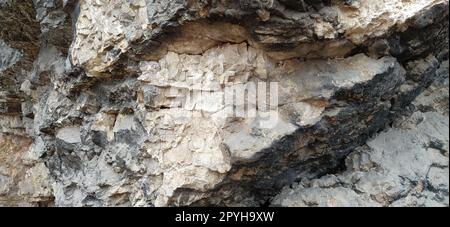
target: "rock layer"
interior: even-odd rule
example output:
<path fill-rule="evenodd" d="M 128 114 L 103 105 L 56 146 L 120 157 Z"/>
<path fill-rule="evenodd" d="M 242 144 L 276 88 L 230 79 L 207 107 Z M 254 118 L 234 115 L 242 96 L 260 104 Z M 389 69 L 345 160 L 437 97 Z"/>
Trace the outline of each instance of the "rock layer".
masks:
<path fill-rule="evenodd" d="M 449 206 L 449 183 L 448 168 L 449 164 L 448 153 L 449 149 L 448 100 L 448 72 L 444 72 L 446 78 L 441 82 L 436 82 L 416 99 L 413 104 L 415 110 L 412 115 L 397 119 L 390 128 L 372 138 L 363 146 L 356 149 L 348 155 L 345 161 L 345 171 L 324 176 L 318 179 L 306 180 L 286 188 L 272 200 L 272 206 L 401 206 L 432 206 Z M 448 71 L 448 61 L 445 66 Z"/>
<path fill-rule="evenodd" d="M 448 53 L 448 0 L 302 1 L 273 0 L 267 1 L 177 1 L 152 0 L 118 1 L 2 0 L 0 4 L 0 20 L 6 22 L 0 33 L 0 146 L 0 205 L 106 206 L 137 206 L 264 205 L 285 186 L 302 180 L 318 178 L 339 168 L 343 159 L 362 154 L 360 146 L 408 110 L 410 102 L 444 72 Z M 390 197 L 354 203 L 343 201 L 352 205 L 392 205 Z M 435 187 L 440 187 L 443 174 L 442 168 L 430 169 Z M 335 188 L 332 193 L 351 194 L 353 189 Z M 284 201 L 281 193 L 275 201 Z"/>

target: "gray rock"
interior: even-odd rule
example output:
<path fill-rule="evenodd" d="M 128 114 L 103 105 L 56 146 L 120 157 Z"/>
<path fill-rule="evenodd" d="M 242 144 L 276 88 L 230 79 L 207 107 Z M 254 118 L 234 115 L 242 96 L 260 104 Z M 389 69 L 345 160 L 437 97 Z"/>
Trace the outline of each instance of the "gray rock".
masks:
<path fill-rule="evenodd" d="M 254 206 L 265 204 L 286 186 L 300 181 L 292 194 L 303 198 L 291 203 L 278 196 L 281 205 L 354 206 L 430 206 L 448 204 L 444 169 L 448 167 L 448 141 L 441 137 L 448 134 L 448 122 L 441 117 L 448 112 L 448 102 L 444 102 L 446 89 L 438 84 L 448 84 L 448 0 L 392 0 L 388 6 L 383 0 L 363 1 L 300 1 L 278 0 L 246 1 L 117 0 L 105 1 L 83 0 L 2 0 L 0 4 L 0 160 L 0 204 L 16 206 L 185 206 L 189 205 Z M 338 173 L 344 158 L 348 169 L 343 175 Z M 408 121 L 396 120 L 418 110 Z M 385 141 L 399 145 L 393 153 Z M 297 186 L 311 194 L 298 193 Z M 320 197 L 326 194 L 336 194 L 340 197 Z M 393 129 L 379 133 L 392 123 Z M 414 155 L 406 150 L 419 152 Z"/>
<path fill-rule="evenodd" d="M 344 172 L 333 175 L 328 175 L 312 181 L 302 182 L 298 185 L 287 187 L 271 201 L 273 206 L 369 206 L 449 206 L 449 180 L 448 173 L 449 159 L 448 155 L 449 133 L 448 109 L 438 111 L 432 108 L 431 112 L 415 112 L 409 117 L 396 123 L 394 127 L 386 130 L 368 141 L 366 145 L 357 149 L 348 155 L 346 159 L 346 168 Z M 435 83 L 416 99 L 414 103 L 421 106 L 439 106 L 448 99 L 438 101 L 433 98 L 441 95 L 441 91 L 448 93 L 448 86 L 439 83 Z M 440 144 L 437 148 L 435 144 Z"/>

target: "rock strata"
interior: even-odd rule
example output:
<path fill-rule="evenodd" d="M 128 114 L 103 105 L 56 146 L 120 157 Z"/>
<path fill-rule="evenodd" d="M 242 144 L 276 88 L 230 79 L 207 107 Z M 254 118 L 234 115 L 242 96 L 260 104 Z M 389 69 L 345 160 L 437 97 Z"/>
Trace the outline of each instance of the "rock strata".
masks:
<path fill-rule="evenodd" d="M 448 120 L 444 120 L 445 103 L 440 101 L 442 93 L 425 89 L 448 73 L 448 0 L 359 0 L 355 1 L 225 0 L 192 1 L 176 0 L 109 0 L 0 0 L 0 113 L 0 205 L 11 206 L 257 206 L 267 205 L 296 206 L 391 206 L 448 205 L 448 138 Z M 381 132 L 412 111 L 412 106 L 419 109 L 404 123 L 416 129 L 393 128 Z M 397 146 L 389 146 L 382 141 L 389 139 Z M 396 163 L 409 163 L 392 170 Z M 407 147 L 414 147 L 415 157 Z M 442 112 L 429 112 L 432 108 Z"/>
<path fill-rule="evenodd" d="M 446 77 L 443 81 L 435 83 L 418 97 L 413 103 L 415 110 L 412 115 L 395 120 L 392 126 L 372 138 L 364 145 L 357 148 L 345 158 L 345 171 L 327 175 L 317 179 L 305 180 L 287 187 L 271 201 L 273 206 L 389 206 L 398 207 L 409 206 L 413 207 L 422 206 L 449 206 L 449 160 L 448 83 L 448 72 L 445 72 Z M 446 66 L 448 71 L 448 60 Z"/>

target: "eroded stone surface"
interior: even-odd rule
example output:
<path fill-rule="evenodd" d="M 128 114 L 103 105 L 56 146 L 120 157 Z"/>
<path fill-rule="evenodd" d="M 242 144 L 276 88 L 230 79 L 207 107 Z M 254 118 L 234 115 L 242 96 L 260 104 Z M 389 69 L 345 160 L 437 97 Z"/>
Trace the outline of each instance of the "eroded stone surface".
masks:
<path fill-rule="evenodd" d="M 448 176 L 449 156 L 449 141 L 448 102 L 445 98 L 436 100 L 436 96 L 441 98 L 443 93 L 448 96 L 448 74 L 443 83 L 436 83 L 416 99 L 414 103 L 421 111 L 414 112 L 411 116 L 405 119 L 400 119 L 394 123 L 394 127 L 388 129 L 368 141 L 366 145 L 357 149 L 348 156 L 345 161 L 346 171 L 342 173 L 326 176 L 309 181 L 304 181 L 286 188 L 274 198 L 272 205 L 277 206 L 395 206 L 449 206 L 449 180 Z"/>
<path fill-rule="evenodd" d="M 30 138 L 19 136 L 2 135 L 0 137 L 0 160 L 2 164 L 0 166 L 0 206 L 47 206 L 53 204 L 53 197 L 49 169 L 42 163 L 37 163 L 25 158 L 29 155 L 27 153 L 32 142 Z"/>
<path fill-rule="evenodd" d="M 343 158 L 356 148 L 403 113 L 418 94 L 448 70 L 442 62 L 448 61 L 448 0 L 375 1 L 158 1 L 148 0 L 126 1 L 75 1 L 47 0 L 25 1 L 0 1 L 0 19 L 5 22 L 0 31 L 0 125 L 0 143 L 4 149 L 0 155 L 0 205 L 114 206 L 263 205 L 286 185 L 305 179 L 313 179 L 335 170 Z M 390 187 L 386 196 L 378 186 L 404 182 L 394 175 L 386 179 L 381 173 L 360 170 L 368 174 L 358 187 L 372 197 L 360 194 L 352 188 L 327 188 L 332 193 L 355 199 L 329 201 L 315 194 L 297 205 L 392 205 L 392 198 L 403 193 L 402 187 Z M 442 160 L 438 164 L 429 162 L 427 186 L 436 192 L 445 190 L 445 173 Z M 325 188 L 343 179 L 332 178 L 317 180 L 319 187 Z M 442 103 L 423 105 L 419 109 L 446 108 Z M 231 102 L 226 98 L 235 92 L 241 98 Z M 407 171 L 423 173 L 422 169 L 411 166 Z M 433 94 L 431 99 L 440 100 L 441 96 Z M 425 206 L 439 200 L 426 200 Z M 424 120 L 424 130 L 430 125 Z M 407 154 L 399 158 L 412 159 Z M 361 159 L 375 159 L 370 156 Z"/>
<path fill-rule="evenodd" d="M 2 50 L 0 58 L 1 59 L 0 66 L 0 71 L 2 71 L 7 68 L 11 66 L 17 62 L 21 57 L 22 55 L 20 51 L 13 49 L 6 44 L 3 40 L 0 40 L 0 49 Z"/>
<path fill-rule="evenodd" d="M 76 25 L 77 34 L 72 51 L 73 62 L 77 65 L 82 65 L 94 76 L 113 73 L 114 65 L 126 57 L 133 59 L 137 56 L 149 58 L 161 58 L 160 52 L 173 51 L 180 53 L 198 53 L 221 43 L 228 42 L 238 43 L 246 41 L 256 47 L 262 48 L 269 52 L 270 56 L 277 59 L 300 57 L 312 58 L 345 56 L 358 46 L 369 40 L 383 36 L 393 30 L 405 30 L 408 26 L 408 20 L 436 5 L 445 4 L 446 0 L 423 0 L 405 1 L 367 0 L 348 3 L 344 1 L 337 1 L 314 6 L 304 3 L 300 9 L 282 1 L 195 1 L 150 1 L 140 0 L 126 3 L 118 0 L 109 2 L 83 1 L 80 5 L 80 13 Z M 165 35 L 164 30 L 177 30 L 167 42 L 159 37 Z M 216 18 L 217 24 L 211 24 L 198 22 L 210 18 Z M 227 21 L 237 20 L 244 22 L 238 24 Z M 144 45 L 135 45 L 140 42 Z"/>

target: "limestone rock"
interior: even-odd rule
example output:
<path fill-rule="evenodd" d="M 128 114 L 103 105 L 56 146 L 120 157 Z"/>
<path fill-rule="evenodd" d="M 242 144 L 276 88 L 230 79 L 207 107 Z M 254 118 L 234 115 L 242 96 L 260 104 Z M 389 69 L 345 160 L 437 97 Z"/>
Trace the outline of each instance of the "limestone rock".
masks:
<path fill-rule="evenodd" d="M 272 205 L 327 206 L 448 205 L 448 140 L 443 139 L 449 124 L 441 116 L 449 113 L 444 88 L 435 84 L 448 74 L 448 0 L 422 0 L 294 1 L 288 0 L 240 1 L 98 0 L 2 0 L 0 4 L 0 164 L 0 205 L 11 206 L 256 206 L 266 204 L 286 186 L 300 181 L 292 190 L 291 201 L 286 203 L 285 188 Z M 340 167 L 343 160 L 347 160 L 348 171 L 341 175 L 327 175 Z M 397 151 L 378 141 L 382 138 L 401 145 Z M 412 112 L 413 106 L 420 110 L 405 123 L 399 119 Z M 405 125 L 401 130 L 395 127 L 372 138 L 391 124 Z M 408 163 L 386 173 L 378 170 L 395 166 L 397 162 Z M 407 148 L 416 151 L 418 159 L 405 152 Z"/>
<path fill-rule="evenodd" d="M 448 100 L 435 101 L 432 96 L 444 91 L 448 96 L 448 75 L 446 75 L 446 82 L 442 84 L 436 83 L 414 101 L 415 105 L 426 106 L 430 107 L 447 102 L 447 109 L 429 109 L 425 112 L 417 111 L 407 118 L 395 123 L 396 126 L 392 127 L 370 139 L 365 146 L 355 149 L 345 160 L 346 170 L 340 173 L 329 175 L 309 181 L 303 181 L 290 187 L 286 187 L 281 193 L 274 198 L 272 205 L 277 206 L 400 206 L 449 206 L 449 182 L 448 173 L 449 159 L 448 155 L 449 143 Z"/>

